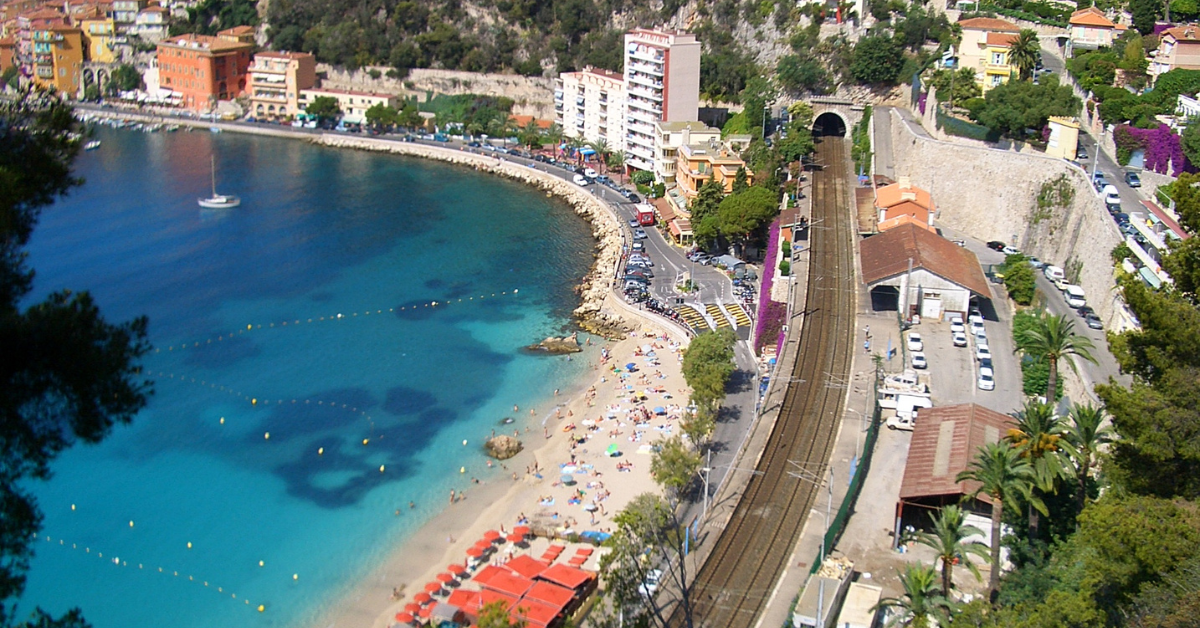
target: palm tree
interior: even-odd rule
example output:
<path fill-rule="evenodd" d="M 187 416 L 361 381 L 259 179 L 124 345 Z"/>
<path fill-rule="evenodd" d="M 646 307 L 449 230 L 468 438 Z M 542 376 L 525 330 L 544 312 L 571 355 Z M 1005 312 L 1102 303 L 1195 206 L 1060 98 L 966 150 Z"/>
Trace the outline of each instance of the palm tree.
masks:
<path fill-rule="evenodd" d="M 917 532 L 914 536 L 915 541 L 934 550 L 941 564 L 942 574 L 942 595 L 950 600 L 950 591 L 953 586 L 952 571 L 954 563 L 963 563 L 978 580 L 982 580 L 978 567 L 968 559 L 967 554 L 973 554 L 979 556 L 985 560 L 989 559 L 989 551 L 986 545 L 977 540 L 967 541 L 969 537 L 982 535 L 982 531 L 976 527 L 964 524 L 965 512 L 957 505 L 948 505 L 943 508 L 933 523 L 933 532 Z"/>
<path fill-rule="evenodd" d="M 906 564 L 904 571 L 898 574 L 904 593 L 898 598 L 885 598 L 878 603 L 876 608 L 893 608 L 898 610 L 888 627 L 898 624 L 915 628 L 927 628 L 932 618 L 940 625 L 945 625 L 949 619 L 949 612 L 953 607 L 953 602 L 944 596 L 938 588 L 938 576 L 932 567 L 917 563 Z"/>
<path fill-rule="evenodd" d="M 991 540 L 989 592 L 993 599 L 997 591 L 1000 569 L 1000 531 L 1002 514 L 1005 503 L 1015 510 L 1018 497 L 1022 498 L 1034 508 L 1046 515 L 1046 507 L 1039 498 L 1032 494 L 1033 468 L 1031 463 L 1021 456 L 1021 451 L 1000 440 L 979 448 L 976 457 L 967 468 L 956 476 L 956 482 L 972 481 L 980 484 L 969 497 L 977 497 L 981 492 L 991 497 Z"/>
<path fill-rule="evenodd" d="M 1017 420 L 1016 426 L 1008 431 L 1006 438 L 1033 467 L 1033 482 L 1036 489 L 1043 494 L 1056 493 L 1058 480 L 1069 477 L 1060 447 L 1062 427 L 1052 405 L 1032 399 L 1026 401 L 1024 407 L 1013 415 Z M 1028 514 L 1030 537 L 1037 537 L 1039 525 L 1038 511 L 1031 507 Z"/>
<path fill-rule="evenodd" d="M 1095 466 L 1099 448 L 1115 439 L 1116 434 L 1110 425 L 1102 425 L 1104 418 L 1102 409 L 1089 405 L 1075 404 L 1070 411 L 1071 425 L 1066 426 L 1062 431 L 1064 438 L 1059 443 L 1061 447 L 1071 458 L 1075 464 L 1078 496 L 1076 501 L 1080 512 L 1086 504 L 1087 496 L 1087 480 L 1093 467 Z"/>
<path fill-rule="evenodd" d="M 473 140 L 475 138 L 484 131 L 485 126 L 478 121 L 474 120 L 467 124 L 466 129 L 467 132 Z"/>
<path fill-rule="evenodd" d="M 1037 32 L 1031 29 L 1022 29 L 1010 46 L 1009 59 L 1011 65 L 1017 67 L 1021 80 L 1027 80 L 1040 59 L 1041 50 Z"/>
<path fill-rule="evenodd" d="M 1048 359 L 1049 371 L 1046 398 L 1051 403 L 1056 399 L 1058 372 L 1058 361 L 1062 358 L 1076 356 L 1096 364 L 1096 359 L 1090 354 L 1094 347 L 1091 340 L 1074 332 L 1074 321 L 1067 318 L 1067 315 L 1057 316 L 1043 311 L 1031 328 L 1026 328 L 1017 340 L 1018 348 L 1031 356 Z M 1077 368 L 1073 360 L 1068 360 L 1067 364 L 1077 373 Z"/>
<path fill-rule="evenodd" d="M 606 172 L 607 157 L 612 153 L 611 148 L 605 139 L 599 139 L 595 141 L 588 143 L 588 147 L 595 151 L 601 168 L 602 172 Z"/>
<path fill-rule="evenodd" d="M 544 136 L 547 142 L 551 143 L 554 157 L 558 158 L 558 149 L 563 137 L 563 128 L 557 123 L 552 123 L 545 131 Z"/>
<path fill-rule="evenodd" d="M 616 151 L 609 154 L 607 166 L 611 169 L 618 171 L 621 175 L 622 185 L 625 180 L 625 170 L 624 166 L 625 162 L 625 151 Z"/>

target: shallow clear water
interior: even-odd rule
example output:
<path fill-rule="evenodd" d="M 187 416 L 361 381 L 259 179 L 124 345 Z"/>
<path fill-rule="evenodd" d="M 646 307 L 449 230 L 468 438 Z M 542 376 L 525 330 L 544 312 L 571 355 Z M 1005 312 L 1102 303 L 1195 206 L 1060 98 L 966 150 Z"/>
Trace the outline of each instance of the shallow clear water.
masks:
<path fill-rule="evenodd" d="M 577 299 L 572 290 L 593 260 L 590 227 L 562 204 L 525 187 L 460 168 L 394 156 L 319 148 L 300 141 L 211 133 L 145 134 L 101 129 L 102 149 L 82 155 L 76 168 L 88 183 L 45 212 L 29 248 L 38 294 L 65 288 L 91 290 L 111 321 L 147 313 L 156 350 L 143 361 L 157 388 L 147 409 L 97 447 L 74 447 L 57 460 L 51 482 L 32 485 L 46 516 L 22 609 L 37 605 L 56 613 L 77 605 L 98 628 L 154 626 L 296 626 L 312 620 L 446 502 L 450 488 L 467 488 L 470 476 L 490 477 L 480 447 L 498 421 L 520 404 L 519 429 L 529 422 L 527 407 L 546 411 L 552 389 L 570 387 L 588 361 L 522 355 L 518 348 L 564 330 Z M 243 205 L 235 210 L 201 211 L 195 201 L 209 192 L 209 156 L 217 154 L 219 191 L 242 195 Z"/>

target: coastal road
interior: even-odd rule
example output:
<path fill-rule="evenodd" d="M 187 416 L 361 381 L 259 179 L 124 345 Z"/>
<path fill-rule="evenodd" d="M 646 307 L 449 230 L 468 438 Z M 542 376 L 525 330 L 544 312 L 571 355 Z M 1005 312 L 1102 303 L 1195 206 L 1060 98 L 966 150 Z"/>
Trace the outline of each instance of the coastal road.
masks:
<path fill-rule="evenodd" d="M 730 519 L 691 586 L 690 610 L 682 601 L 674 607 L 668 623 L 671 627 L 742 628 L 754 626 L 771 595 L 812 509 L 824 489 L 818 484 L 793 476 L 823 477 L 841 420 L 849 376 L 855 320 L 853 239 L 848 184 L 849 172 L 847 138 L 825 137 L 817 144 L 817 162 L 829 165 L 812 177 L 813 222 L 824 221 L 824 228 L 811 230 L 811 259 L 803 335 L 800 339 L 799 356 L 793 368 L 780 413 L 756 466 L 760 474 L 752 476 Z"/>

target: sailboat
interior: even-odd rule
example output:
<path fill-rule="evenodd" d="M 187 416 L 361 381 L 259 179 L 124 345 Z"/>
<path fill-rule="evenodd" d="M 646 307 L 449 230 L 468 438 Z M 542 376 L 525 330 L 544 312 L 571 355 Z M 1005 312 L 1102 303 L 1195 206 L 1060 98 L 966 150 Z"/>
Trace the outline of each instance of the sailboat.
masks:
<path fill-rule="evenodd" d="M 217 194 L 215 184 L 215 154 L 212 158 L 212 196 L 208 198 L 198 199 L 199 205 L 204 208 L 215 209 L 221 209 L 238 207 L 240 204 L 240 198 L 232 195 L 225 195 Z"/>

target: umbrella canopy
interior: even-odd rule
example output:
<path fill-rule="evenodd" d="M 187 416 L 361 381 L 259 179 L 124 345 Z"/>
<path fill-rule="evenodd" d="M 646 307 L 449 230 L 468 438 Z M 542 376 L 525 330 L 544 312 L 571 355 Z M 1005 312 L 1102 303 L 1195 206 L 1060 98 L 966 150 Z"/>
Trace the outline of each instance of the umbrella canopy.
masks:
<path fill-rule="evenodd" d="M 666 414 L 666 410 L 664 407 L 660 406 L 656 406 L 653 410 L 655 414 L 660 415 L 664 415 Z"/>
<path fill-rule="evenodd" d="M 513 532 L 517 534 L 528 535 L 530 532 L 530 528 L 527 526 L 517 526 L 513 528 Z"/>
<path fill-rule="evenodd" d="M 421 592 L 414 595 L 414 601 L 422 605 L 428 604 L 432 599 L 429 593 Z"/>
<path fill-rule="evenodd" d="M 421 605 L 415 602 L 413 603 L 405 604 L 404 611 L 410 613 L 417 613 L 421 609 Z"/>
<path fill-rule="evenodd" d="M 625 366 L 626 370 L 631 371 L 636 371 L 636 364 L 634 363 L 627 363 Z"/>
<path fill-rule="evenodd" d="M 437 592 L 441 590 L 443 586 L 441 582 L 434 581 L 427 583 L 424 587 L 424 591 L 431 594 Z"/>
<path fill-rule="evenodd" d="M 437 602 L 430 606 L 422 609 L 418 614 L 420 618 L 424 619 L 428 619 L 432 613 L 433 609 Z"/>
<path fill-rule="evenodd" d="M 501 536 L 499 532 L 495 530 L 489 530 L 483 533 L 483 538 L 488 541 L 493 541 L 497 539 Z"/>
<path fill-rule="evenodd" d="M 466 566 L 459 564 L 452 564 L 447 567 L 447 571 L 453 574 L 459 575 L 466 571 Z"/>
<path fill-rule="evenodd" d="M 513 543 L 521 543 L 524 539 L 525 535 L 523 534 L 512 533 L 512 534 L 507 535 L 506 540 Z"/>
<path fill-rule="evenodd" d="M 471 547 L 466 550 L 466 554 L 471 557 L 476 558 L 480 558 L 483 554 L 483 550 L 478 547 Z"/>
<path fill-rule="evenodd" d="M 441 573 L 436 576 L 436 579 L 440 582 L 445 583 L 449 583 L 455 581 L 455 576 L 449 573 Z"/>
<path fill-rule="evenodd" d="M 492 546 L 490 541 L 481 539 L 475 543 L 473 547 L 485 552 L 491 549 Z"/>
<path fill-rule="evenodd" d="M 616 443 L 612 443 L 607 447 L 606 452 L 608 456 L 616 456 L 620 454 L 619 447 Z"/>
<path fill-rule="evenodd" d="M 575 478 L 571 475 L 567 475 L 565 474 L 560 477 L 560 481 L 564 484 L 570 485 L 575 483 Z"/>
<path fill-rule="evenodd" d="M 395 615 L 396 620 L 401 623 L 411 623 L 415 620 L 412 614 L 408 612 L 400 612 Z"/>

